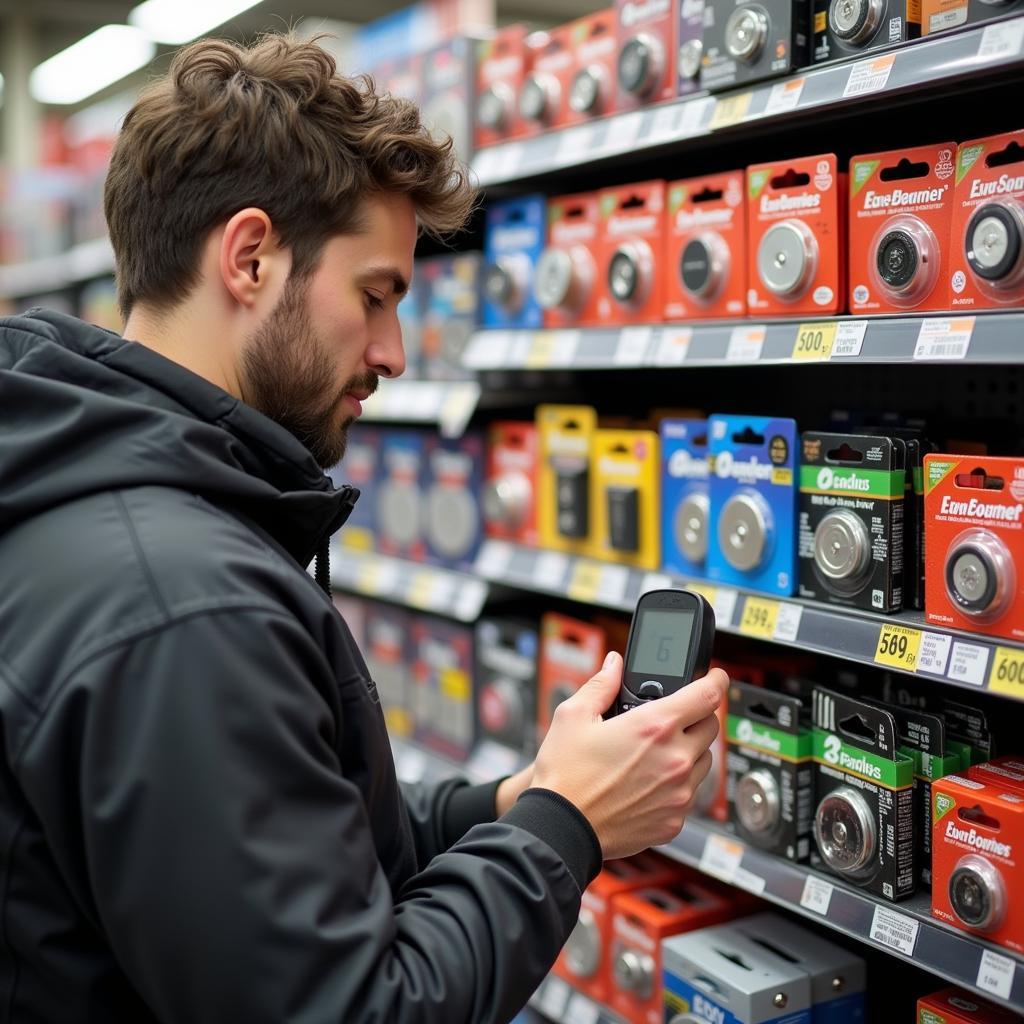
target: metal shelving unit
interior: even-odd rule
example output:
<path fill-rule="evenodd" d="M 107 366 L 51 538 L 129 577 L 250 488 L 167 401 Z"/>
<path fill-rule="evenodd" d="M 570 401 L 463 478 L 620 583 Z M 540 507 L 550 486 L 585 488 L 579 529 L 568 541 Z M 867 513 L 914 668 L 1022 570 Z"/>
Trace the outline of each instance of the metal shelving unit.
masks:
<path fill-rule="evenodd" d="M 65 289 L 114 272 L 114 256 L 109 240 L 104 238 L 76 245 L 59 255 L 8 265 L 0 265 L 0 297 L 15 299 Z"/>
<path fill-rule="evenodd" d="M 365 422 L 383 422 L 401 424 L 423 424 L 436 425 L 444 438 L 457 438 L 462 436 L 480 401 L 481 387 L 477 380 L 454 381 L 410 380 L 385 381 L 378 391 L 364 402 L 361 420 Z"/>

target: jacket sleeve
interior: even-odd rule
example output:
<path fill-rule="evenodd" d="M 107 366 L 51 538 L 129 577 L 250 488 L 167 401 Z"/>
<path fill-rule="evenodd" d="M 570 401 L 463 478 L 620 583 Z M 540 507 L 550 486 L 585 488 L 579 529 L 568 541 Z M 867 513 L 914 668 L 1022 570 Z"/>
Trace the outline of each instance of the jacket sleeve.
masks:
<path fill-rule="evenodd" d="M 496 816 L 496 792 L 501 780 L 470 786 L 464 779 L 454 778 L 430 785 L 419 783 L 402 783 L 402 789 L 415 842 L 418 864 L 423 865 L 449 848 L 476 824 L 494 821 Z"/>
<path fill-rule="evenodd" d="M 238 609 L 170 622 L 139 637 L 102 649 L 62 687 L 19 761 L 19 778 L 39 816 L 63 872 L 133 984 L 161 1021 L 194 1024 L 239 1019 L 247 1022 L 496 1024 L 511 1019 L 541 981 L 576 920 L 581 890 L 599 868 L 600 850 L 580 813 L 546 791 L 529 791 L 501 821 L 477 825 L 393 893 L 379 861 L 361 789 L 345 774 L 345 751 L 336 748 L 338 718 L 356 706 L 309 635 L 286 613 Z"/>

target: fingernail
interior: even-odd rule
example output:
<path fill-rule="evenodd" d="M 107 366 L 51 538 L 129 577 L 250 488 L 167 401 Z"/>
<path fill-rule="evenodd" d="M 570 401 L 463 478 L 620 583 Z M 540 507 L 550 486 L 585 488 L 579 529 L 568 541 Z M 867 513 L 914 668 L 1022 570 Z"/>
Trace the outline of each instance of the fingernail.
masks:
<path fill-rule="evenodd" d="M 603 669 L 608 669 L 612 667 L 614 663 L 616 656 L 615 652 L 608 652 L 604 661 L 603 665 Z"/>

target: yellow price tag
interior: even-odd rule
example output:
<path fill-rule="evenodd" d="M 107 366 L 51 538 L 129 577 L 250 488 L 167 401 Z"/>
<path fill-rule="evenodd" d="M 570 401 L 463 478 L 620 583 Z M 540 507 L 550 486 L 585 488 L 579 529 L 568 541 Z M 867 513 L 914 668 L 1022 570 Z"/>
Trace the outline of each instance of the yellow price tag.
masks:
<path fill-rule="evenodd" d="M 603 567 L 598 563 L 586 560 L 580 560 L 574 566 L 568 589 L 568 595 L 571 599 L 586 602 L 592 602 L 598 594 Z"/>
<path fill-rule="evenodd" d="M 873 662 L 914 672 L 917 668 L 918 655 L 922 637 L 921 630 L 885 623 L 881 630 Z"/>
<path fill-rule="evenodd" d="M 820 322 L 799 325 L 791 356 L 792 360 L 803 361 L 825 361 L 830 358 L 838 327 L 836 322 Z"/>
<path fill-rule="evenodd" d="M 686 582 L 686 589 L 701 595 L 714 607 L 717 595 L 717 588 L 701 582 Z"/>
<path fill-rule="evenodd" d="M 743 120 L 748 113 L 752 98 L 752 92 L 746 92 L 741 94 L 717 99 L 715 109 L 709 126 L 713 130 L 731 126 Z"/>
<path fill-rule="evenodd" d="M 756 597 L 748 596 L 745 601 L 740 626 L 740 633 L 764 639 L 772 639 L 777 621 L 779 606 L 778 602 Z"/>
<path fill-rule="evenodd" d="M 430 571 L 417 571 L 412 578 L 407 595 L 408 603 L 419 608 L 431 608 L 434 588 L 434 579 Z"/>
<path fill-rule="evenodd" d="M 462 702 L 469 702 L 471 694 L 471 686 L 468 674 L 463 670 L 451 668 L 446 668 L 439 673 L 439 685 L 442 695 L 449 699 Z"/>
<path fill-rule="evenodd" d="M 532 338 L 531 345 L 525 360 L 525 369 L 541 369 L 550 366 L 553 361 L 557 336 L 554 332 L 546 331 L 535 332 Z"/>
<path fill-rule="evenodd" d="M 988 679 L 988 688 L 993 692 L 1024 699 L 1024 650 L 999 646 L 995 650 L 995 655 Z"/>

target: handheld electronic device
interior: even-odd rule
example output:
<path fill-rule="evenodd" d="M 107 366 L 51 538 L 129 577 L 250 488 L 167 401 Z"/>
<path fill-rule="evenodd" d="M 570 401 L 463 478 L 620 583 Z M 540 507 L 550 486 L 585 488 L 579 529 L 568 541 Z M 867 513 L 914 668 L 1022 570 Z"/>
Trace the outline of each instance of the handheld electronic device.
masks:
<path fill-rule="evenodd" d="M 638 601 L 631 623 L 620 692 L 612 713 L 620 714 L 649 701 L 672 693 L 708 672 L 715 632 L 715 616 L 711 605 L 699 594 L 681 590 L 654 590 L 643 594 Z"/>

